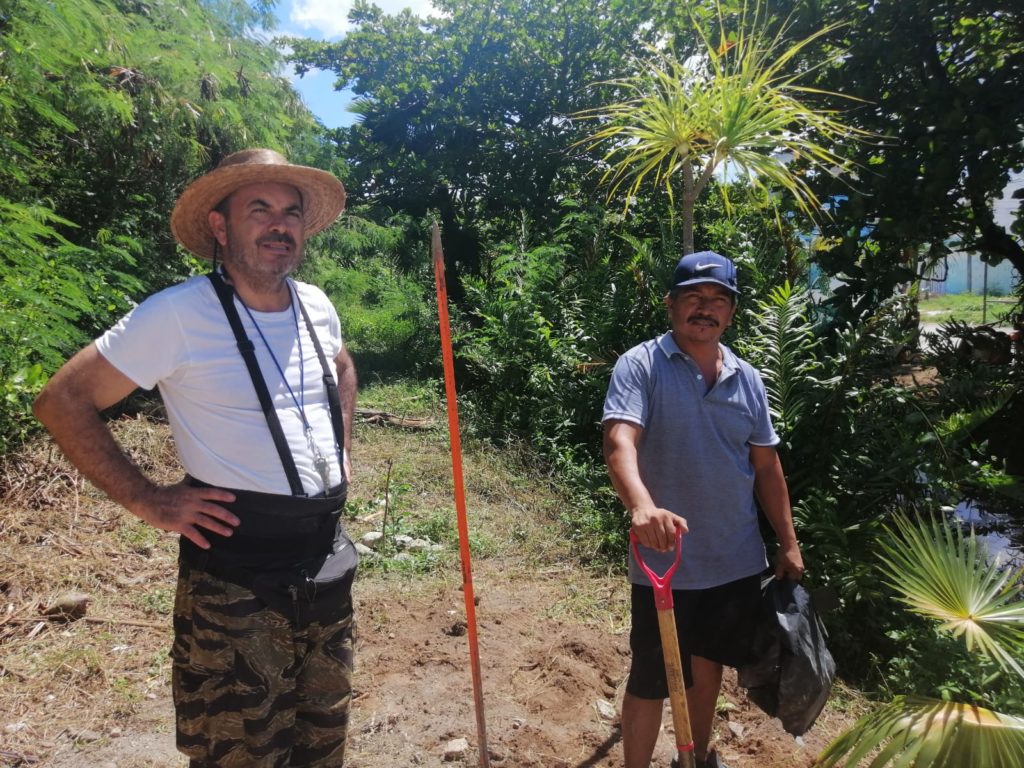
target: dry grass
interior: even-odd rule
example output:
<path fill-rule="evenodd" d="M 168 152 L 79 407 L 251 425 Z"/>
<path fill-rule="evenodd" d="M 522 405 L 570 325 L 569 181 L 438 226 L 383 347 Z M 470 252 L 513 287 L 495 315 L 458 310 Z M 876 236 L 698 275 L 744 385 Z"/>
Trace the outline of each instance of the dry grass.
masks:
<path fill-rule="evenodd" d="M 4 500 L 0 536 L 0 645 L 3 661 L 0 671 L 0 704 L 5 752 L 28 758 L 41 757 L 62 742 L 104 737 L 133 715 L 145 697 L 166 684 L 168 669 L 170 594 L 173 586 L 176 545 L 172 537 L 160 534 L 127 515 L 81 478 L 49 440 L 39 439 L 0 464 Z M 156 476 L 167 478 L 176 466 L 166 427 L 142 417 L 118 419 L 111 425 L 128 452 Z M 65 624 L 45 616 L 45 611 L 61 594 L 81 592 L 90 597 L 86 619 Z M 92 723 L 92 727 L 68 728 L 68 723 Z"/>

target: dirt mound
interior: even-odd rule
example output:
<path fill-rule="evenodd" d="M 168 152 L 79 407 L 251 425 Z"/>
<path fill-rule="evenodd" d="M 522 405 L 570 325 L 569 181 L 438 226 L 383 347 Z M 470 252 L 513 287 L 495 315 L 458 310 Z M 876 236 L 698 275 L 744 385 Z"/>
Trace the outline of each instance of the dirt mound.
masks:
<path fill-rule="evenodd" d="M 488 745 L 493 765 L 521 768 L 577 768 L 622 766 L 618 717 L 628 664 L 628 631 L 620 621 L 617 626 L 564 614 L 566 601 L 579 596 L 578 576 L 568 573 L 539 578 L 493 570 L 489 562 L 477 580 L 481 597 L 477 610 Z M 477 764 L 477 738 L 467 639 L 450 629 L 463 616 L 461 588 L 454 584 L 412 598 L 396 597 L 386 584 L 364 584 L 358 603 L 363 617 L 376 610 L 390 619 L 374 628 L 361 621 L 356 676 L 358 681 L 349 764 L 365 768 L 405 765 L 442 765 L 445 744 L 451 739 L 466 738 L 472 746 L 466 757 L 468 764 Z M 803 747 L 752 706 L 729 674 L 717 729 L 721 754 L 733 767 L 809 766 L 842 719 L 829 711 Z M 629 595 L 625 584 L 602 583 L 609 613 L 621 618 Z M 668 766 L 674 750 L 668 708 L 654 766 Z"/>
<path fill-rule="evenodd" d="M 609 636 L 596 627 L 583 624 L 564 626 L 540 619 L 560 601 L 563 587 L 552 579 L 509 580 L 507 576 L 488 573 L 479 583 L 481 597 L 477 613 L 488 745 L 494 761 L 517 766 L 576 765 L 609 737 L 612 724 L 598 713 L 598 701 L 613 701 L 625 668 L 626 644 L 621 636 Z M 371 586 L 372 596 L 360 595 L 359 602 L 365 614 L 368 601 L 384 608 L 389 616 L 401 616 L 401 628 L 391 623 L 376 629 L 361 622 L 357 668 L 356 720 L 351 752 L 353 765 L 372 766 L 430 764 L 442 754 L 447 740 L 465 738 L 478 748 L 467 638 L 462 633 L 463 600 L 460 586 L 445 586 L 441 591 L 416 600 L 390 598 L 376 585 Z M 397 752 L 406 762 L 388 762 Z"/>

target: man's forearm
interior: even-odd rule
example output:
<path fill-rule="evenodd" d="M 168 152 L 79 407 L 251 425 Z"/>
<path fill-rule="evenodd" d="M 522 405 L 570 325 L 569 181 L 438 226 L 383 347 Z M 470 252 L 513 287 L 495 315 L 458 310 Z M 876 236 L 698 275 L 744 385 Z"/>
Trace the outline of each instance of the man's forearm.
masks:
<path fill-rule="evenodd" d="M 606 462 L 612 484 L 628 513 L 641 506 L 653 506 L 653 501 L 646 487 L 641 480 L 637 460 L 635 447 L 627 444 L 612 444 L 606 446 L 605 453 Z"/>
<path fill-rule="evenodd" d="M 657 507 L 640 474 L 637 442 L 641 431 L 639 427 L 629 423 L 613 422 L 605 425 L 604 452 L 612 483 L 630 518 L 632 528 L 641 544 L 662 551 L 669 551 L 675 544 L 677 531 L 687 532 L 686 520 L 668 510 Z"/>
<path fill-rule="evenodd" d="M 775 532 L 781 546 L 789 546 L 797 543 L 787 486 L 780 465 L 776 464 L 757 472 L 755 476 L 755 490 L 762 509 L 771 526 Z"/>
<path fill-rule="evenodd" d="M 357 390 L 357 376 L 354 364 L 350 355 L 345 350 L 336 358 L 337 382 L 340 403 L 344 425 L 344 448 L 350 452 L 352 443 L 352 433 Z"/>
<path fill-rule="evenodd" d="M 43 392 L 34 407 L 34 412 L 41 423 L 46 427 L 70 462 L 94 485 L 115 501 L 136 514 L 140 501 L 156 487 L 121 450 L 103 419 L 96 410 L 66 393 Z"/>
<path fill-rule="evenodd" d="M 90 344 L 81 350 L 56 372 L 40 393 L 33 405 L 33 413 L 49 431 L 72 464 L 97 487 L 136 515 L 140 515 L 139 506 L 156 488 L 123 453 L 100 414 L 103 410 L 124 399 L 136 388 L 136 384 L 112 365 Z"/>
<path fill-rule="evenodd" d="M 788 490 L 781 464 L 775 451 L 771 449 L 769 453 L 763 450 L 752 450 L 755 472 L 755 491 L 762 508 L 779 541 L 779 548 L 775 556 L 775 578 L 790 578 L 798 581 L 804 573 L 804 564 L 793 522 Z"/>
<path fill-rule="evenodd" d="M 33 406 L 34 413 L 70 460 L 87 479 L 138 518 L 162 530 L 181 534 L 201 548 L 211 546 L 203 531 L 210 531 L 229 537 L 240 520 L 220 504 L 235 501 L 234 494 L 219 488 L 194 488 L 183 483 L 160 487 L 150 481 L 121 450 L 100 414 L 102 410 L 121 400 L 135 389 L 135 384 L 111 365 L 90 344 L 59 370 L 43 389 Z"/>
<path fill-rule="evenodd" d="M 635 509 L 646 507 L 654 507 L 654 503 L 645 485 L 639 481 L 637 474 L 632 472 L 617 472 L 613 467 L 613 463 L 609 462 L 609 472 L 612 484 L 627 512 L 631 515 Z"/>

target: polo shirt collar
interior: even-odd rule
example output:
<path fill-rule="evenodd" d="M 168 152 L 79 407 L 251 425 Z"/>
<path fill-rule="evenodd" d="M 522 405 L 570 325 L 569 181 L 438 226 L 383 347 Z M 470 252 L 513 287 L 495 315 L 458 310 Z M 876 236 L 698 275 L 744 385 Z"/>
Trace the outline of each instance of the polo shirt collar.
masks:
<path fill-rule="evenodd" d="M 676 354 L 685 355 L 675 342 L 671 332 L 667 332 L 657 339 L 657 343 L 660 348 L 669 360 Z"/>
<path fill-rule="evenodd" d="M 677 354 L 687 359 L 691 358 L 679 348 L 672 335 L 671 331 L 665 333 L 657 339 L 657 345 L 669 360 Z M 722 353 L 722 370 L 719 378 L 720 380 L 735 373 L 739 367 L 738 360 L 731 350 L 726 346 L 720 343 L 719 348 Z"/>

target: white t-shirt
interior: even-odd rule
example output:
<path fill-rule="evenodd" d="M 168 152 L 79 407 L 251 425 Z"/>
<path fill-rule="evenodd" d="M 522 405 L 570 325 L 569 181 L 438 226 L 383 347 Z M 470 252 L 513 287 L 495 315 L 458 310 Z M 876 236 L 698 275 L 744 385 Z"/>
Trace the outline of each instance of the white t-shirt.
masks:
<path fill-rule="evenodd" d="M 215 486 L 290 495 L 291 491 L 251 379 L 217 295 L 207 276 L 195 277 L 149 297 L 95 342 L 99 352 L 122 373 L 142 388 L 159 387 L 182 464 L 191 476 Z M 263 339 L 236 295 L 235 305 L 250 340 L 306 493 L 312 495 L 325 489 L 304 431 L 297 400 L 302 404 L 316 444 L 329 465 L 329 485 L 336 485 L 342 478 L 321 365 L 298 306 L 279 312 L 252 312 Z M 313 285 L 289 281 L 307 310 L 333 375 L 334 359 L 343 346 L 337 312 L 324 293 Z"/>

